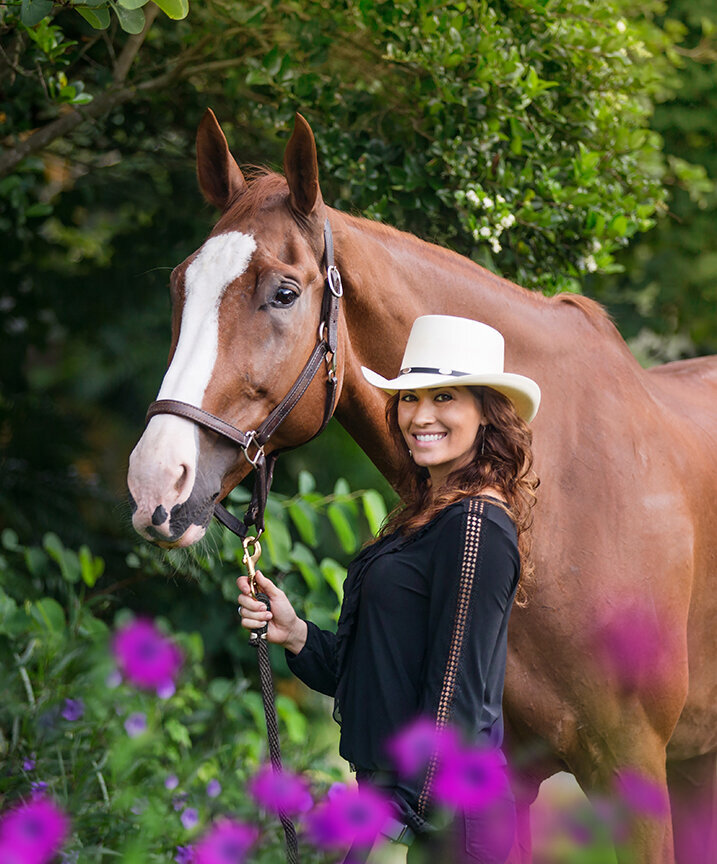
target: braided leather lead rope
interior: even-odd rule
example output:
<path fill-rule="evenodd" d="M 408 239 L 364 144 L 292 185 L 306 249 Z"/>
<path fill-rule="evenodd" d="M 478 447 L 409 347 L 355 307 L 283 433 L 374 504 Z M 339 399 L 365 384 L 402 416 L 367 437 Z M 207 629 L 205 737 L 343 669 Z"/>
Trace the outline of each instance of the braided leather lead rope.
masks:
<path fill-rule="evenodd" d="M 281 752 L 272 672 L 266 637 L 268 622 L 260 628 L 253 630 L 249 637 L 249 644 L 257 649 L 258 665 L 271 764 L 275 775 L 282 772 Z M 256 537 L 245 537 L 242 542 L 244 550 L 243 562 L 247 568 L 252 596 L 266 605 L 268 612 L 272 608 L 267 595 L 256 591 L 255 580 L 255 566 L 261 554 L 261 545 Z M 297 835 L 293 823 L 286 813 L 280 811 L 279 816 L 285 835 L 288 864 L 299 864 L 299 855 Z M 249 554 L 249 546 L 253 547 L 253 554 Z"/>

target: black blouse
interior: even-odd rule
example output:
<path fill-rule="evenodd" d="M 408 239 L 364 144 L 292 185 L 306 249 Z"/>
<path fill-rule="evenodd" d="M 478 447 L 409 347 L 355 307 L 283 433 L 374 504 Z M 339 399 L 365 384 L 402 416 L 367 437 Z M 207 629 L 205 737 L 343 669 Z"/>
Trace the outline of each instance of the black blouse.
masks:
<path fill-rule="evenodd" d="M 290 670 L 311 688 L 335 698 L 334 716 L 341 724 L 340 753 L 356 770 L 390 772 L 394 767 L 384 748 L 384 742 L 418 715 L 435 717 L 438 725 L 457 725 L 473 741 L 500 747 L 503 738 L 502 699 L 506 659 L 508 618 L 518 583 L 520 567 L 515 526 L 506 512 L 487 497 L 467 498 L 445 508 L 420 530 L 406 537 L 394 532 L 368 547 L 350 564 L 344 586 L 344 598 L 336 635 L 308 622 L 307 642 L 297 655 L 285 651 Z M 401 796 L 414 812 L 424 788 L 401 785 Z"/>

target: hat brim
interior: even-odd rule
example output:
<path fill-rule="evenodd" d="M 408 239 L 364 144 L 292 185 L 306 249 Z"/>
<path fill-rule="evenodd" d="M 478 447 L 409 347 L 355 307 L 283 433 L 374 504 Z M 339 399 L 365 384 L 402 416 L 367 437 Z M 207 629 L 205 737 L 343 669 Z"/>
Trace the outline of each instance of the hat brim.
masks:
<path fill-rule="evenodd" d="M 429 389 L 444 386 L 486 386 L 496 390 L 511 400 L 519 416 L 528 423 L 532 421 L 536 415 L 540 404 L 541 394 L 538 384 L 528 377 L 513 373 L 478 374 L 456 376 L 442 375 L 438 373 L 408 373 L 393 379 L 387 379 L 362 365 L 361 369 L 365 378 L 370 384 L 391 394 L 401 390 Z"/>

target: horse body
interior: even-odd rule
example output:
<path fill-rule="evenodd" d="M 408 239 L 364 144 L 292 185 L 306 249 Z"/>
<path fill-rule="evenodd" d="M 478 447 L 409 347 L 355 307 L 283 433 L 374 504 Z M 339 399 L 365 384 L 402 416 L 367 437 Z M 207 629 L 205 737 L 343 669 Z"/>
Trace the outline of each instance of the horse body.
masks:
<path fill-rule="evenodd" d="M 398 231 L 326 208 L 321 200 L 313 139 L 305 121 L 298 122 L 284 161 L 288 185 L 272 174 L 245 184 L 212 115 L 204 120 L 198 138 L 199 177 L 205 196 L 224 211 L 208 242 L 236 231 L 253 238 L 256 248 L 242 272 L 218 295 L 216 361 L 200 395 L 203 408 L 245 428 L 253 428 L 282 397 L 311 350 L 319 315 L 322 249 L 319 226 L 328 213 L 345 290 L 337 356 L 340 393 L 335 415 L 389 480 L 393 456 L 383 417 L 385 396 L 362 379 L 360 365 L 394 376 L 412 323 L 421 314 L 468 316 L 496 327 L 506 337 L 506 368 L 536 379 L 542 389 L 542 407 L 533 425 L 535 461 L 541 482 L 533 532 L 537 575 L 528 606 L 512 611 L 505 690 L 506 744 L 524 764 L 519 785 L 521 806 L 527 809 L 544 777 L 567 767 L 589 795 L 609 790 L 621 769 L 634 768 L 671 793 L 678 861 L 688 861 L 682 824 L 694 808 L 680 805 L 696 787 L 712 792 L 717 748 L 717 696 L 714 571 L 717 567 L 717 358 L 689 361 L 643 371 L 601 308 L 582 297 L 536 295 L 494 275 L 465 258 Z M 179 418 L 155 416 L 133 454 L 128 482 L 137 507 L 134 525 L 147 536 L 170 544 L 194 542 L 211 516 L 212 501 L 231 490 L 250 469 L 231 447 Z M 632 830 L 633 862 L 674 862 L 671 821 L 636 818 Z M 299 443 L 312 435 L 322 414 L 323 385 L 315 380 L 271 446 Z M 174 272 L 173 357 L 183 352 L 180 310 L 192 261 L 206 254 L 206 245 Z M 170 451 L 179 423 L 186 423 L 184 452 L 174 457 L 175 467 L 156 473 L 157 450 Z M 530 862 L 529 839 L 524 829 L 513 861 Z M 300 290 L 288 309 L 275 306 L 287 284 Z M 172 359 L 163 390 L 173 387 Z"/>

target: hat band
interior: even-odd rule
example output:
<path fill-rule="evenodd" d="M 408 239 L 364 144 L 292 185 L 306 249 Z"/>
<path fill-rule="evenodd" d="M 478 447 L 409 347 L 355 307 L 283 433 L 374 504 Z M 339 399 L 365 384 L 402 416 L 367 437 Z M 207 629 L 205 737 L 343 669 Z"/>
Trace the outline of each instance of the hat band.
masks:
<path fill-rule="evenodd" d="M 468 373 L 463 372 L 446 368 L 426 367 L 414 367 L 401 368 L 399 375 L 406 375 L 410 373 L 420 373 L 437 374 L 456 377 L 468 375 Z"/>

